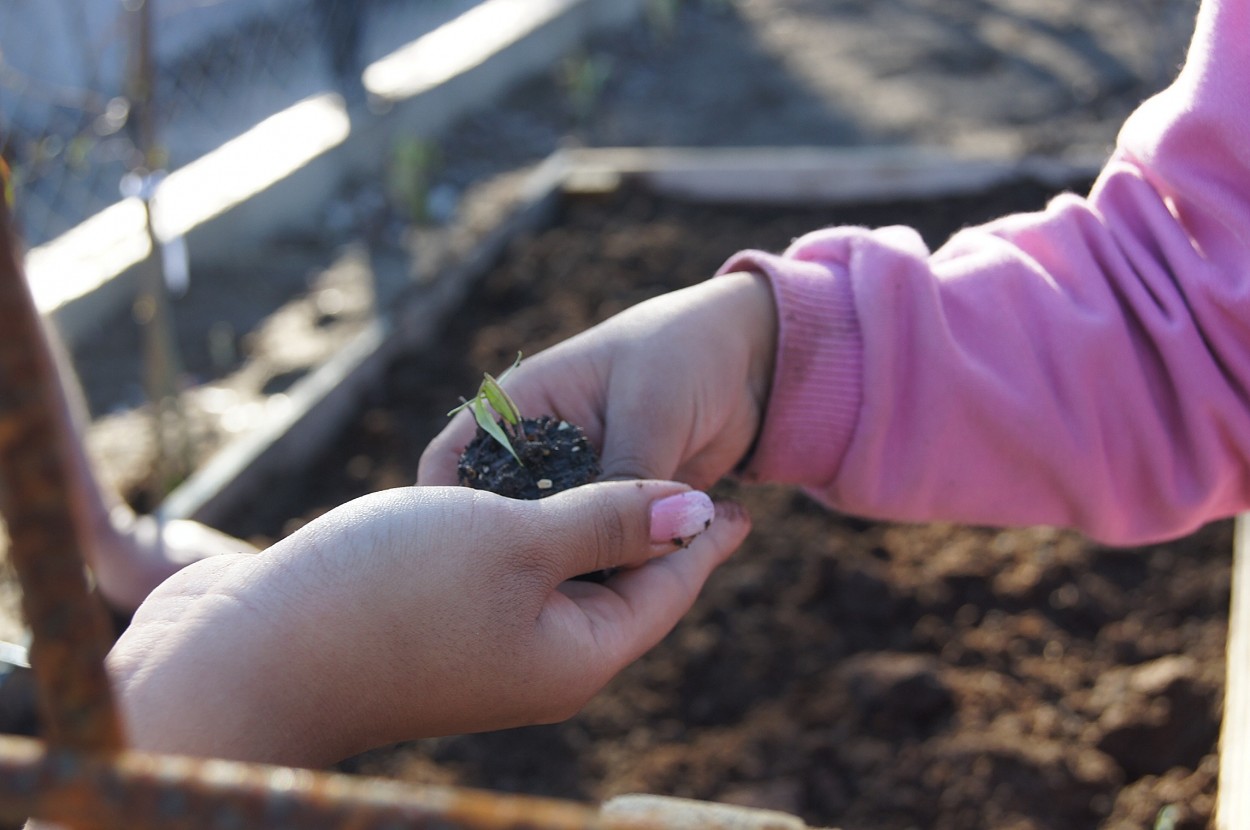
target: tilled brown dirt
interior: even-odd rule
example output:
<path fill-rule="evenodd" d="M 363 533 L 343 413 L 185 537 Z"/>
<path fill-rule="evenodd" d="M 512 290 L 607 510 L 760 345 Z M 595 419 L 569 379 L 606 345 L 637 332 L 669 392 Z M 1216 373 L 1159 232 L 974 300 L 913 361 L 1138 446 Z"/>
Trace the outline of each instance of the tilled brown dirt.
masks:
<path fill-rule="evenodd" d="M 1220 522 L 1186 539 L 1141 549 L 1104 548 L 1068 531 L 874 523 L 832 513 L 790 488 L 728 484 L 721 487 L 749 507 L 756 525 L 743 549 L 715 574 L 692 612 L 661 645 L 625 671 L 576 718 L 559 725 L 420 741 L 351 760 L 346 770 L 591 801 L 634 790 L 785 809 L 813 824 L 858 830 L 1205 827 L 1213 808 L 1228 609 L 1231 530 Z M 506 366 L 520 349 L 529 354 L 656 293 L 706 278 L 728 252 L 744 246 L 778 249 L 799 233 L 829 223 L 912 224 L 936 245 L 960 225 L 1044 203 L 1046 191 L 1027 183 L 970 198 L 847 209 L 788 211 L 707 207 L 660 201 L 640 193 L 572 201 L 553 228 L 516 244 L 444 332 L 437 355 L 412 355 L 396 363 L 347 431 L 307 475 L 272 488 L 276 497 L 233 520 L 227 529 L 266 542 L 357 494 L 412 482 L 419 454 L 459 396 L 474 389 L 483 368 Z"/>
<path fill-rule="evenodd" d="M 1212 809 L 1228 608 L 1230 526 L 1221 522 L 1189 538 L 1145 549 L 1109 550 L 1063 530 L 881 525 L 833 514 L 790 489 L 723 485 L 754 514 L 755 531 L 739 553 L 713 577 L 693 611 L 658 648 L 628 669 L 577 718 L 557 726 L 427 740 L 352 760 L 345 768 L 406 778 L 592 800 L 631 790 L 779 808 L 847 830 L 1204 827 Z M 900 0 L 870 4 L 838 0 L 686 0 L 671 27 L 652 20 L 600 39 L 458 124 L 437 140 L 444 162 L 436 182 L 458 193 L 495 174 L 534 163 L 568 140 L 593 145 L 933 145 L 978 153 L 1096 156 L 1107 151 L 1125 114 L 1173 75 L 1192 27 L 1193 0 Z M 365 401 L 352 427 L 326 450 L 312 474 L 286 477 L 226 528 L 264 543 L 352 496 L 413 481 L 418 455 L 459 397 L 474 390 L 483 370 L 495 370 L 656 293 L 704 278 L 741 246 L 780 249 L 794 236 L 825 223 L 913 224 L 935 245 L 961 225 L 1042 203 L 1041 189 L 1022 186 L 968 199 L 845 210 L 772 211 L 699 208 L 640 197 L 575 202 L 553 229 L 517 244 L 463 311 L 447 323 L 437 355 L 409 355 Z M 324 252 L 349 244 L 400 256 L 394 216 L 382 231 L 283 242 L 237 284 L 202 273 L 175 309 L 189 374 L 198 388 L 235 369 L 290 373 L 292 345 L 334 348 L 335 319 L 355 326 L 357 256 L 334 262 Z M 134 344 L 118 344 L 123 322 L 75 355 L 97 417 L 141 400 Z M 101 418 L 93 434 L 123 486 L 142 473 L 141 426 Z M 284 322 L 274 310 L 292 293 L 308 295 Z M 581 104 L 571 90 L 578 79 L 599 79 Z M 234 337 L 225 359 L 210 349 L 224 331 Z"/>

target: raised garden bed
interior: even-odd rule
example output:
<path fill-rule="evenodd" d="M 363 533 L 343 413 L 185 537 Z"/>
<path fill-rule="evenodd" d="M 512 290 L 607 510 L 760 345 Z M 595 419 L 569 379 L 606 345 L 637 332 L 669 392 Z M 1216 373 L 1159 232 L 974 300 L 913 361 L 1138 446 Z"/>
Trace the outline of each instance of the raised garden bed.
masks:
<path fill-rule="evenodd" d="M 944 828 L 1205 827 L 1214 809 L 1232 546 L 1232 523 L 1218 523 L 1186 539 L 1142 549 L 1107 549 L 1069 532 L 1040 528 L 1007 531 L 946 525 L 904 526 L 867 522 L 831 513 L 791 489 L 723 484 L 754 514 L 755 530 L 740 552 L 713 577 L 693 611 L 660 646 L 628 669 L 578 716 L 560 725 L 421 741 L 351 760 L 346 769 L 395 777 L 595 801 L 623 792 L 669 794 L 785 810 L 816 826 L 852 828 Z M 615 164 L 560 177 L 581 193 L 546 192 L 553 216 L 542 228 L 513 238 L 501 260 L 472 284 L 472 309 L 447 316 L 429 349 L 395 349 L 370 383 L 360 385 L 350 426 L 306 452 L 317 456 L 310 473 L 272 472 L 267 497 L 224 515 L 224 529 L 266 543 L 354 495 L 413 482 L 420 450 L 444 423 L 449 403 L 476 385 L 483 368 L 507 366 L 518 350 L 533 353 L 650 296 L 707 278 L 728 255 L 742 247 L 779 249 L 805 230 L 836 223 L 912 225 L 934 246 L 959 227 L 1008 212 L 1040 207 L 1062 182 L 1012 175 L 959 176 L 923 186 L 916 170 L 899 174 L 909 186 L 858 194 L 855 203 L 793 206 L 713 203 L 668 195 L 681 188 L 644 165 Z M 707 196 L 693 164 L 678 179 Z"/>

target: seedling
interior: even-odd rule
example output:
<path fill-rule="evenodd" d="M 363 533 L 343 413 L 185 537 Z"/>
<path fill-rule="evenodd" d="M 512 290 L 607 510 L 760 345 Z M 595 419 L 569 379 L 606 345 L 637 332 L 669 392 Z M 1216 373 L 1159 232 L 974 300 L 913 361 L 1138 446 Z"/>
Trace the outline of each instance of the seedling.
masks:
<path fill-rule="evenodd" d="M 420 139 L 407 139 L 397 144 L 390 160 L 389 178 L 391 195 L 402 209 L 406 211 L 411 219 L 420 224 L 431 220 L 430 198 L 433 185 L 438 171 L 442 165 L 442 154 L 438 146 L 432 142 Z"/>
<path fill-rule="evenodd" d="M 610 57 L 599 55 L 580 53 L 565 59 L 562 68 L 562 80 L 571 110 L 578 125 L 585 126 L 589 123 L 601 100 L 607 84 L 612 74 L 613 65 Z"/>
<path fill-rule="evenodd" d="M 649 0 L 645 8 L 645 14 L 653 35 L 656 39 L 664 43 L 670 42 L 676 31 L 680 0 Z"/>
<path fill-rule="evenodd" d="M 453 415 L 465 409 L 471 411 L 479 428 L 475 437 L 464 449 L 457 466 L 458 480 L 464 485 L 518 499 L 538 499 L 593 481 L 601 472 L 597 453 L 581 428 L 567 421 L 547 415 L 523 418 L 516 404 L 500 385 L 521 363 L 519 352 L 516 361 L 497 379 L 486 372 L 474 398 L 464 401 L 448 414 Z"/>
<path fill-rule="evenodd" d="M 448 415 L 467 409 L 472 412 L 479 428 L 458 459 L 457 478 L 461 485 L 516 499 L 537 500 L 592 482 L 602 473 L 597 452 L 580 426 L 546 414 L 535 418 L 523 418 L 514 402 L 500 384 L 521 362 L 520 352 L 516 361 L 497 380 L 486 372 L 474 399 L 464 401 Z M 602 582 L 611 571 L 599 571 L 579 578 Z"/>
<path fill-rule="evenodd" d="M 497 380 L 488 373 L 484 373 L 484 378 L 473 398 L 463 402 L 448 413 L 450 417 L 467 408 L 471 411 L 478 425 L 511 454 L 520 465 L 525 466 L 513 445 L 513 441 L 522 439 L 521 425 L 522 417 L 516 404 L 500 384 L 520 365 L 522 353 L 518 352 L 516 360 Z"/>

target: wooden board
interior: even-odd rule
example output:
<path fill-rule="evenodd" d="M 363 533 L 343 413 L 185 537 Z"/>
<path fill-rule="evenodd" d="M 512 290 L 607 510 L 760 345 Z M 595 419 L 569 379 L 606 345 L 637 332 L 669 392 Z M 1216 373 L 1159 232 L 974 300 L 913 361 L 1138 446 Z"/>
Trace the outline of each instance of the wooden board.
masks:
<path fill-rule="evenodd" d="M 789 147 L 785 148 L 581 148 L 558 153 L 552 161 L 564 165 L 566 190 L 576 192 L 612 190 L 625 180 L 642 183 L 651 193 L 709 203 L 797 205 L 878 203 L 904 199 L 941 198 L 984 191 L 1008 182 L 1031 179 L 1059 189 L 1090 180 L 1101 167 L 1103 159 L 1068 160 L 1039 157 L 1007 157 L 963 156 L 942 150 L 918 147 L 858 148 Z"/>
<path fill-rule="evenodd" d="M 1250 515 L 1243 515 L 1237 519 L 1235 539 L 1231 611 L 1227 652 L 1227 666 L 1224 719 L 1221 736 L 1219 798 L 1216 821 L 1217 830 L 1245 830 L 1250 827 Z"/>

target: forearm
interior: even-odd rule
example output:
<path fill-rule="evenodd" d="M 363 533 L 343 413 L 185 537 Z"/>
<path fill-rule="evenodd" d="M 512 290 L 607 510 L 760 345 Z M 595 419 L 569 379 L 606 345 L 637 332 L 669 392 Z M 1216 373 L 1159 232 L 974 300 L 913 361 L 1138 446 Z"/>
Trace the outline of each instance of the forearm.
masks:
<path fill-rule="evenodd" d="M 764 426 L 756 474 L 807 485 L 849 512 L 906 520 L 940 519 L 995 524 L 1045 523 L 1074 526 L 1112 542 L 1134 542 L 1174 535 L 1247 506 L 1250 415 L 1242 391 L 1250 385 L 1250 274 L 1250 119 L 1235 101 L 1250 82 L 1247 49 L 1238 39 L 1250 24 L 1246 0 L 1205 5 L 1189 63 L 1177 84 L 1127 123 L 1118 152 L 1088 200 L 1065 196 L 1042 213 L 1016 216 L 961 233 L 933 255 L 906 229 L 841 228 L 808 235 L 782 257 L 746 253 L 729 264 L 771 273 L 784 317 L 819 318 L 820 338 L 782 329 L 775 400 Z M 807 303 L 786 299 L 786 287 L 810 284 L 825 295 Z M 805 425 L 814 411 L 824 415 L 824 424 Z M 820 440 L 801 443 L 805 430 Z"/>
<path fill-rule="evenodd" d="M 323 766 L 377 746 L 414 738 L 550 722 L 568 717 L 627 663 L 669 631 L 712 569 L 740 543 L 750 524 L 740 509 L 685 516 L 688 488 L 670 481 L 597 482 L 538 501 L 513 500 L 463 487 L 402 487 L 365 496 L 331 511 L 260 555 L 209 559 L 174 576 L 145 602 L 110 656 L 109 667 L 117 685 L 132 744 L 142 749 L 301 766 Z M 622 570 L 603 585 L 566 582 L 575 575 L 610 568 Z M 671 533 L 675 520 L 695 521 L 692 536 Z M 651 526 L 656 509 L 663 534 Z"/>

